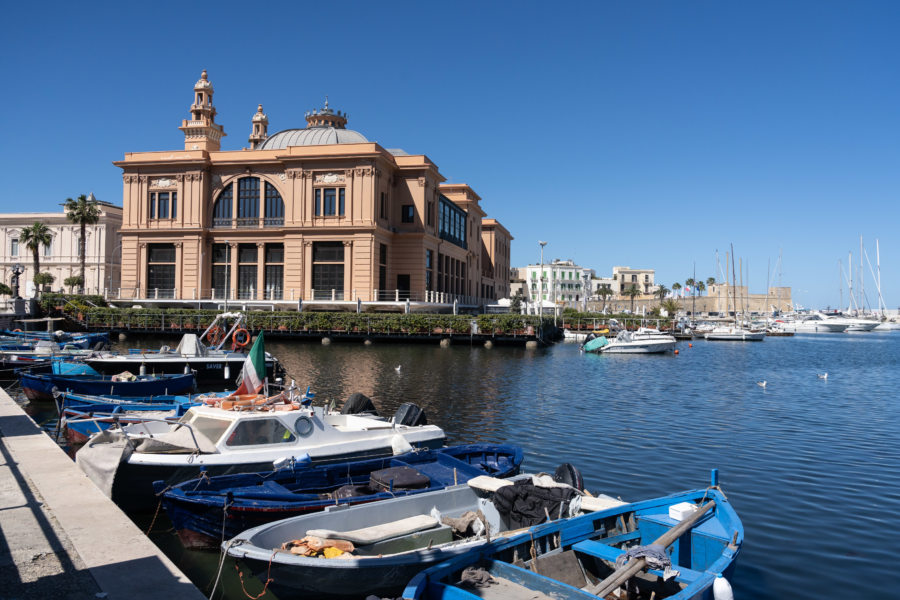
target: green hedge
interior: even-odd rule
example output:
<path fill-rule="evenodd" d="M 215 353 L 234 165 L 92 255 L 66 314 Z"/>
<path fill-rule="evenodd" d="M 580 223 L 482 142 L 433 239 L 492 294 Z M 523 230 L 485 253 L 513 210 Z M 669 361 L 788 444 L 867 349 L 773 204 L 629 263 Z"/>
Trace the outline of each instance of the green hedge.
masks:
<path fill-rule="evenodd" d="M 471 316 L 467 315 L 317 312 L 271 311 L 246 311 L 247 325 L 251 331 L 333 331 L 387 333 L 433 334 L 454 333 L 470 333 L 473 320 L 477 325 L 480 333 L 501 333 L 505 334 L 524 333 L 528 326 L 540 327 L 540 317 L 508 314 Z M 176 308 L 139 308 L 89 307 L 80 303 L 69 303 L 63 310 L 70 315 L 86 322 L 88 326 L 115 329 L 159 327 L 176 330 L 204 330 L 220 311 Z M 552 317 L 543 320 L 552 325 Z"/>

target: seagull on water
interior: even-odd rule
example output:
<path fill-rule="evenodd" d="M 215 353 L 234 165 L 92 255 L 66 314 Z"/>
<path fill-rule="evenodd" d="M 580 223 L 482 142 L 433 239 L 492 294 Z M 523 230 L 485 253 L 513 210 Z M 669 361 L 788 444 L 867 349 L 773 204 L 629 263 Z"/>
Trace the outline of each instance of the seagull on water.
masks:
<path fill-rule="evenodd" d="M 817 377 L 820 379 L 827 380 L 828 376 L 828 374 L 827 372 L 823 374 L 817 374 Z"/>
<path fill-rule="evenodd" d="M 765 388 L 767 384 L 767 381 L 765 380 L 761 381 L 756 382 L 757 385 L 763 388 Z"/>
<path fill-rule="evenodd" d="M 399 373 L 401 370 L 401 365 L 398 364 L 395 368 L 395 371 Z"/>

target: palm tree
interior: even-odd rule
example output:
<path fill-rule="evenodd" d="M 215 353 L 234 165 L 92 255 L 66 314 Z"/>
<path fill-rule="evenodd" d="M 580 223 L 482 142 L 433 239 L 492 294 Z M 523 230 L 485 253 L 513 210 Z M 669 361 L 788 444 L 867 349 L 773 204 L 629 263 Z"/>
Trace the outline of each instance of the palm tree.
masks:
<path fill-rule="evenodd" d="M 605 311 L 607 306 L 607 299 L 612 295 L 612 291 L 609 285 L 602 285 L 597 289 L 597 293 L 603 300 L 604 306 L 603 310 Z"/>
<path fill-rule="evenodd" d="M 631 298 L 631 309 L 632 315 L 634 312 L 634 303 L 635 297 L 641 295 L 641 291 L 639 289 L 635 284 L 631 284 L 622 294 Z"/>
<path fill-rule="evenodd" d="M 706 281 L 706 286 L 708 287 L 712 286 L 716 284 L 716 278 L 714 277 L 709 277 Z"/>
<path fill-rule="evenodd" d="M 676 295 L 678 291 L 681 290 L 682 286 L 679 282 L 675 282 L 672 286 L 672 291 L 676 293 Z"/>
<path fill-rule="evenodd" d="M 81 285 L 80 286 L 80 293 L 84 294 L 85 268 L 86 259 L 85 251 L 86 225 L 98 223 L 100 215 L 100 210 L 92 193 L 87 197 L 82 194 L 75 201 L 71 198 L 66 199 L 65 206 L 65 210 L 70 221 L 80 226 L 80 239 L 79 248 Z"/>
<path fill-rule="evenodd" d="M 695 309 L 696 287 L 696 282 L 693 277 L 686 279 L 685 283 L 685 287 L 690 290 L 692 298 L 692 306 L 691 317 L 693 320 L 695 313 Z"/>
<path fill-rule="evenodd" d="M 20 234 L 20 240 L 26 248 L 30 249 L 33 255 L 34 277 L 35 288 L 33 297 L 37 298 L 39 287 L 38 281 L 40 272 L 40 266 L 39 251 L 41 246 L 49 246 L 52 240 L 52 235 L 48 227 L 41 222 L 37 221 L 32 226 L 24 228 Z"/>
<path fill-rule="evenodd" d="M 701 293 L 705 291 L 706 290 L 706 286 L 703 281 L 698 280 L 696 283 L 696 288 L 697 292 Z"/>
<path fill-rule="evenodd" d="M 659 285 L 657 289 L 654 294 L 659 298 L 661 305 L 662 302 L 670 291 L 665 285 Z"/>

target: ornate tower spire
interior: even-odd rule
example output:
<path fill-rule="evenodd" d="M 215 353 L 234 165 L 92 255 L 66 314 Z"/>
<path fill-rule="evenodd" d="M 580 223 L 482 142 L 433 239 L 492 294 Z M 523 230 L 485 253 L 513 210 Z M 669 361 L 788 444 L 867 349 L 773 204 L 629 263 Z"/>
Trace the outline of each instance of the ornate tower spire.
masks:
<path fill-rule="evenodd" d="M 268 121 L 267 116 L 263 112 L 263 105 L 259 103 L 257 112 L 252 116 L 251 134 L 249 137 L 250 149 L 256 149 L 268 137 L 267 132 Z"/>
<path fill-rule="evenodd" d="M 348 114 L 333 110 L 329 107 L 327 95 L 325 99 L 325 106 L 321 109 L 307 112 L 305 116 L 308 128 L 321 127 L 332 127 L 340 129 L 344 129 L 348 119 Z"/>
<path fill-rule="evenodd" d="M 206 70 L 203 70 L 200 78 L 194 86 L 194 101 L 190 108 L 191 118 L 183 121 L 182 125 L 179 129 L 183 131 L 185 136 L 185 150 L 197 150 L 218 151 L 220 147 L 220 139 L 226 135 L 222 127 L 214 122 L 216 111 L 212 101 L 214 91 L 211 83 L 208 79 Z"/>

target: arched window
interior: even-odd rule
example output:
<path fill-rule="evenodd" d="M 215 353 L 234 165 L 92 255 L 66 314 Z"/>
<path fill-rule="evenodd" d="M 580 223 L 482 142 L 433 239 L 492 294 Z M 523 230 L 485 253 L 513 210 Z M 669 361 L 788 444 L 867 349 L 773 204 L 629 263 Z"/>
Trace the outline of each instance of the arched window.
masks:
<path fill-rule="evenodd" d="M 238 180 L 238 202 L 237 213 L 238 227 L 247 226 L 258 226 L 258 221 L 260 216 L 259 212 L 260 180 L 254 177 L 246 177 Z"/>
<path fill-rule="evenodd" d="M 219 195 L 213 207 L 213 227 L 230 227 L 232 219 L 233 201 L 232 186 L 228 185 Z"/>
<path fill-rule="evenodd" d="M 234 182 L 228 184 L 220 193 L 213 206 L 213 227 L 224 227 L 229 228 L 233 226 L 253 228 L 259 227 L 261 223 L 266 227 L 279 227 L 284 225 L 284 202 L 274 185 L 266 182 L 264 188 L 261 184 L 261 179 L 257 177 L 243 177 Z M 260 213 L 260 206 L 264 206 L 264 214 Z M 263 188 L 266 193 L 262 196 Z M 237 196 L 235 203 L 235 192 Z"/>
<path fill-rule="evenodd" d="M 266 181 L 265 188 L 265 226 L 281 226 L 284 222 L 284 203 L 276 188 L 271 184 Z"/>

